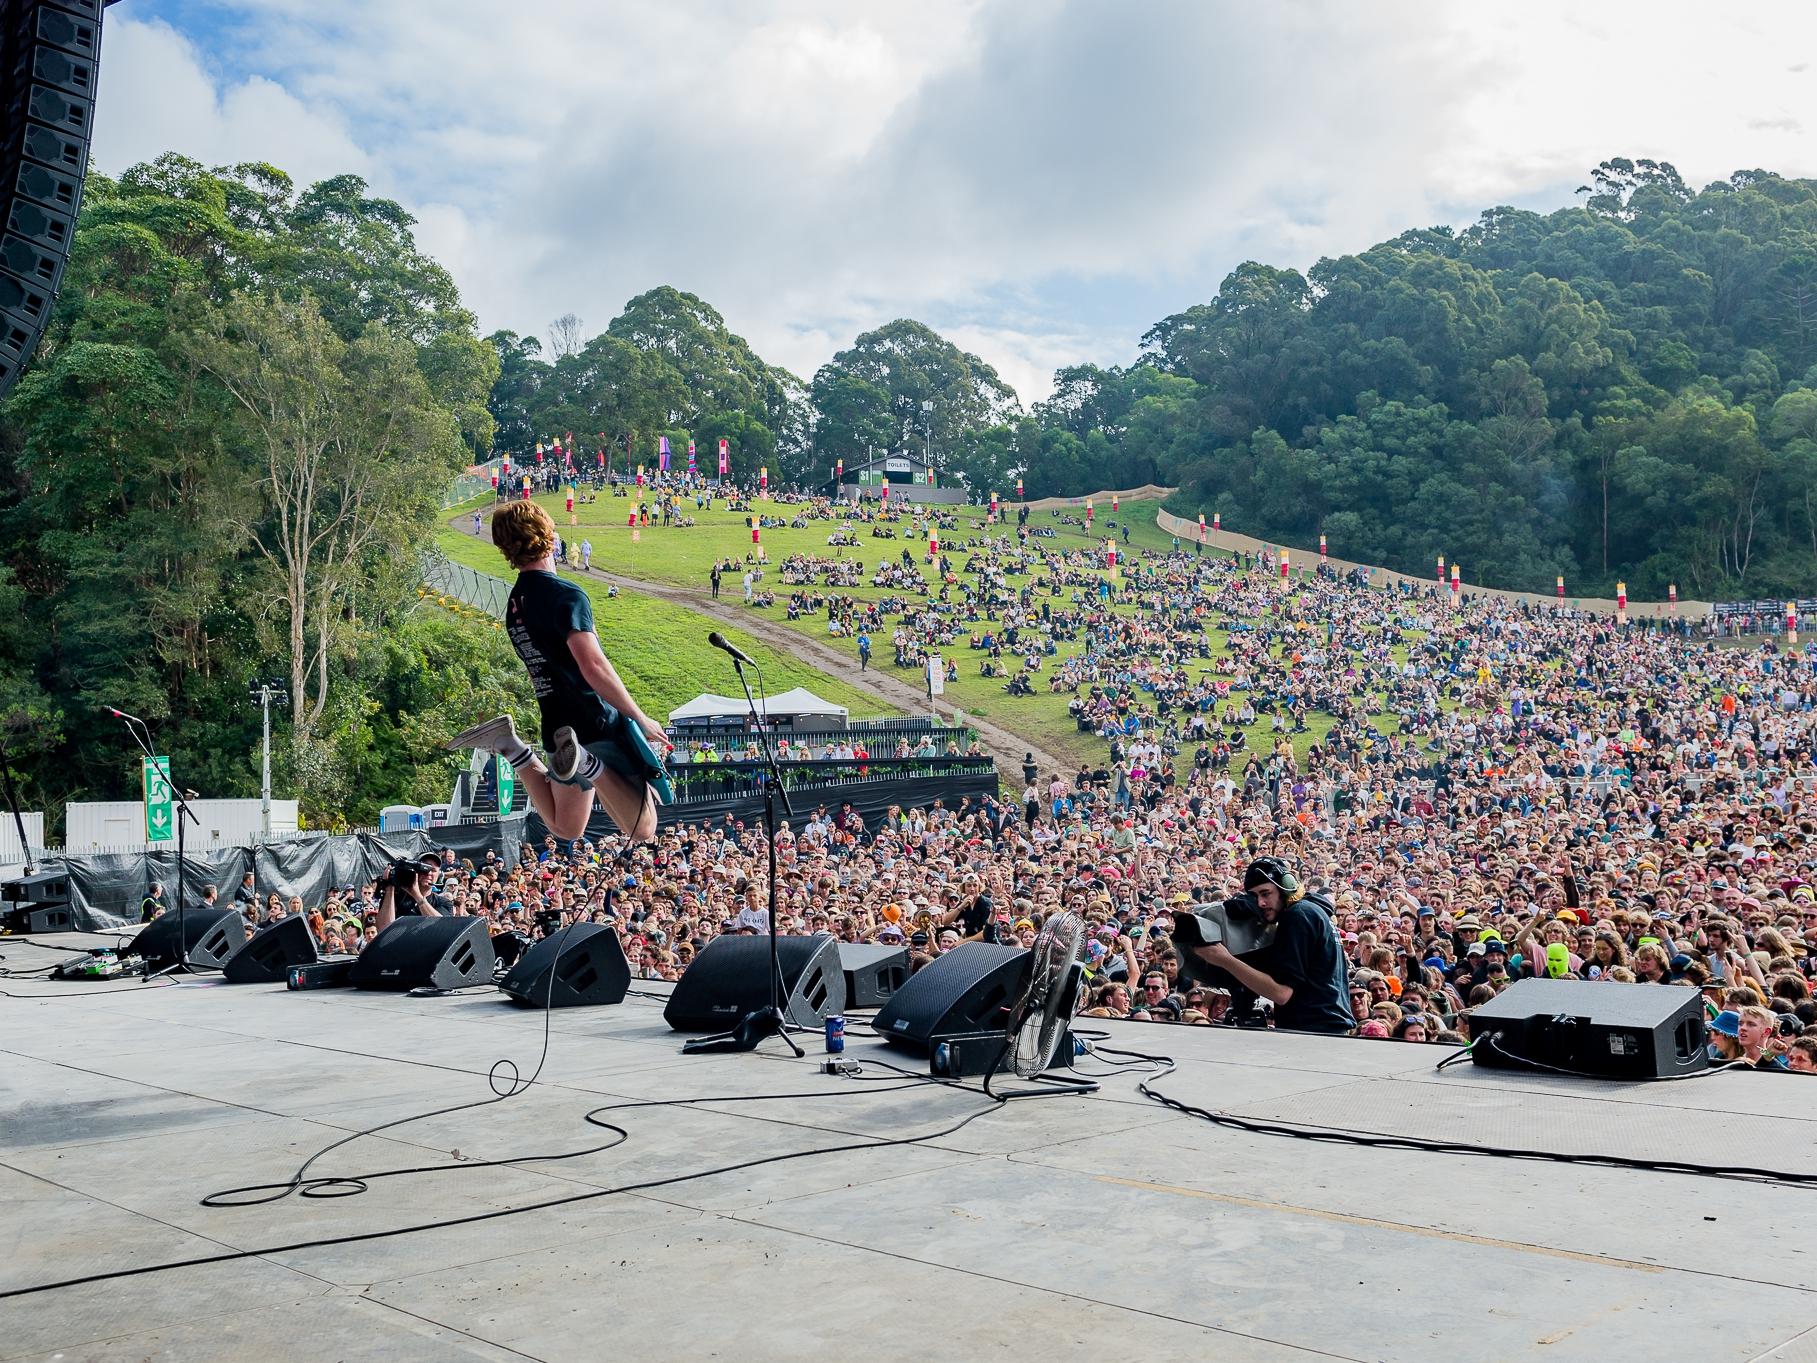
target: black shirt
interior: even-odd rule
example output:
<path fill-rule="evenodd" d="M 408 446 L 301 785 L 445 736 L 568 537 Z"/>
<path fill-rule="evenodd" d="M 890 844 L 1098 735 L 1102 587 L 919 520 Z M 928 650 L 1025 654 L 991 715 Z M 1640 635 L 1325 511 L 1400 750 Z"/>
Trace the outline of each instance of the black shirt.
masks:
<path fill-rule="evenodd" d="M 997 926 L 994 913 L 994 904 L 988 893 L 982 892 L 976 896 L 961 910 L 960 923 L 963 936 L 970 937 L 982 934 L 982 940 L 995 943 L 998 939 Z"/>
<path fill-rule="evenodd" d="M 1276 1028 L 1331 1033 L 1347 1032 L 1356 1025 L 1348 1003 L 1348 970 L 1334 924 L 1317 899 L 1303 899 L 1282 910 L 1272 944 L 1242 958 L 1294 991 L 1287 1003 L 1275 1009 Z"/>
<path fill-rule="evenodd" d="M 571 725 L 582 745 L 606 738 L 613 713 L 591 689 L 569 650 L 570 634 L 595 632 L 591 604 L 583 589 L 546 571 L 528 570 L 520 574 L 510 594 L 507 611 L 507 635 L 526 668 L 541 710 L 543 745 L 552 745 L 556 729 Z"/>

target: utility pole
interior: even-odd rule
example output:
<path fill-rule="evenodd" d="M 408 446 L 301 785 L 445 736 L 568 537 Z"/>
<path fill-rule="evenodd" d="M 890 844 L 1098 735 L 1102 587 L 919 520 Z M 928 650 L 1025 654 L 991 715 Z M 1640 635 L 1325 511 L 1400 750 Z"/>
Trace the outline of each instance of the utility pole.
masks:
<path fill-rule="evenodd" d="M 269 681 L 258 681 L 249 688 L 249 695 L 260 703 L 262 712 L 261 830 L 263 838 L 269 839 L 271 832 L 271 812 L 270 709 L 274 700 L 279 704 L 288 704 L 287 692 L 281 683 Z"/>

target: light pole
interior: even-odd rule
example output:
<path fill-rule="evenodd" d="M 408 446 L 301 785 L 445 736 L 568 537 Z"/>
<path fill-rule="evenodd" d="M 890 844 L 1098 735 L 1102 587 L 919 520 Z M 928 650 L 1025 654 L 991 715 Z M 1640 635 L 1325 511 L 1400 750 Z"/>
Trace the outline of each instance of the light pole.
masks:
<path fill-rule="evenodd" d="M 261 830 L 263 838 L 269 839 L 271 832 L 270 708 L 274 700 L 280 704 L 287 704 L 289 699 L 283 683 L 273 681 L 257 681 L 249 687 L 249 696 L 260 703 L 262 712 Z"/>
<path fill-rule="evenodd" d="M 932 471 L 931 454 L 931 417 L 934 407 L 932 400 L 923 400 L 921 404 L 924 432 L 924 459 L 928 468 Z"/>

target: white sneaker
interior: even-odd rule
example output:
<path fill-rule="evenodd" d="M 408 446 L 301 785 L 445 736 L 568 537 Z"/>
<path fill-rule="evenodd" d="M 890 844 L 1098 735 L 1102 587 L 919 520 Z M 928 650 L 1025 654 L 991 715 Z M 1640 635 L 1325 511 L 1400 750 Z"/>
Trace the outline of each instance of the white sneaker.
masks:
<path fill-rule="evenodd" d="M 478 724 L 457 735 L 446 743 L 445 747 L 450 750 L 474 749 L 499 754 L 513 753 L 524 744 L 515 731 L 513 716 L 506 714 Z"/>
<path fill-rule="evenodd" d="M 587 754 L 585 749 L 579 744 L 575 730 L 565 725 L 554 732 L 554 742 L 548 753 L 551 774 L 563 782 L 572 780 Z"/>

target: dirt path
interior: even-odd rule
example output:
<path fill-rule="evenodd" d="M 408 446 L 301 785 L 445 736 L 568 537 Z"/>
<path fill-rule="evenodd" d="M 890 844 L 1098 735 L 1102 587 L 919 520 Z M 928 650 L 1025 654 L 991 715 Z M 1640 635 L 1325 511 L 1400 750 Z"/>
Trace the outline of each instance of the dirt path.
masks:
<path fill-rule="evenodd" d="M 856 656 L 745 608 L 736 596 L 714 601 L 709 590 L 651 582 L 595 568 L 583 571 L 571 569 L 565 571 L 654 597 L 746 631 L 782 652 L 802 659 L 814 667 L 909 714 L 926 714 L 931 709 L 949 721 L 958 708 L 941 698 L 931 701 L 920 689 L 876 666 L 860 672 Z M 1030 752 L 1043 773 L 1069 773 L 1075 768 L 1069 763 L 988 720 L 968 713 L 964 722 L 978 733 L 980 745 L 995 759 L 1011 799 L 1020 798 L 1023 756 Z M 470 532 L 471 512 L 459 514 L 448 522 L 451 528 Z"/>
<path fill-rule="evenodd" d="M 950 721 L 957 708 L 940 697 L 931 701 L 920 689 L 876 666 L 860 671 L 855 655 L 745 608 L 735 596 L 714 601 L 709 591 L 644 581 L 594 568 L 580 574 L 660 599 L 746 631 L 782 652 L 793 656 L 909 714 L 925 714 L 931 709 Z M 1030 752 L 1043 772 L 1072 770 L 1071 765 L 986 719 L 967 713 L 964 722 L 977 732 L 980 744 L 992 757 L 1019 799 L 1023 754 Z"/>

